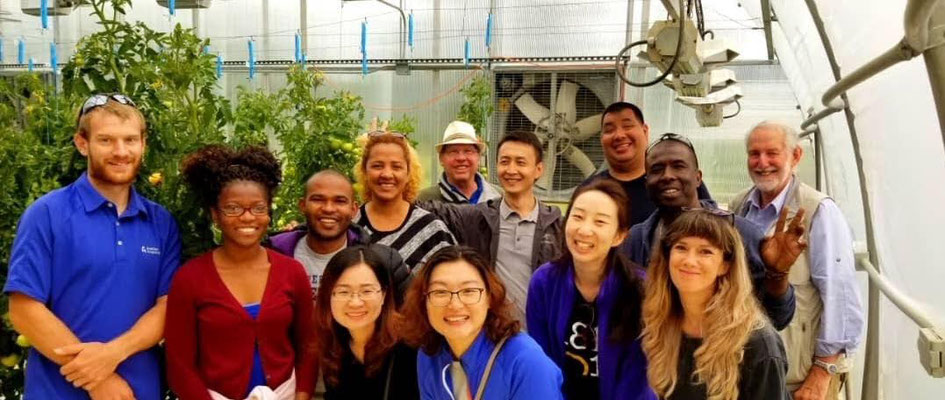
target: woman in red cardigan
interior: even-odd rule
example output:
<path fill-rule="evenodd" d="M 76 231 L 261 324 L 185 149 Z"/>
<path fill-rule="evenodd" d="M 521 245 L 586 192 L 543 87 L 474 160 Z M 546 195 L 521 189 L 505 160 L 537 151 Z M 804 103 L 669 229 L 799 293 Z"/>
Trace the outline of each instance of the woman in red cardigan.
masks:
<path fill-rule="evenodd" d="M 261 247 L 260 242 L 269 227 L 271 199 L 281 179 L 280 164 L 267 149 L 252 147 L 237 151 L 221 146 L 208 146 L 191 155 L 183 162 L 182 173 L 192 190 L 209 210 L 214 223 L 222 233 L 222 246 L 188 261 L 176 274 L 169 292 L 165 333 L 169 383 L 172 390 L 183 400 L 239 400 L 253 396 L 283 400 L 306 400 L 313 391 L 316 361 L 311 351 L 313 304 L 307 276 L 302 266 L 292 259 Z"/>

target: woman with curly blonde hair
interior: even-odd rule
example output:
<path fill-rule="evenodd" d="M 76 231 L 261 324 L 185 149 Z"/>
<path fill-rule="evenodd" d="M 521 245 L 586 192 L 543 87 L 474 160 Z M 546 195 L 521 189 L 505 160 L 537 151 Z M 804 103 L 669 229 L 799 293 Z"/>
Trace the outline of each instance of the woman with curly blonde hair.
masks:
<path fill-rule="evenodd" d="M 643 306 L 643 321 L 642 346 L 649 362 L 647 374 L 650 385 L 661 399 L 790 399 L 784 383 L 787 365 L 783 344 L 755 299 L 741 238 L 733 224 L 733 215 L 719 210 L 698 209 L 684 212 L 666 229 L 648 269 Z"/>
<path fill-rule="evenodd" d="M 437 250 L 456 242 L 444 223 L 428 212 L 413 205 L 419 190 L 422 176 L 421 166 L 417 155 L 404 134 L 390 131 L 383 127 L 362 135 L 362 156 L 355 168 L 355 174 L 363 201 L 356 224 L 367 230 L 370 235 L 369 243 L 377 243 L 389 246 L 399 252 L 410 270 L 419 266 Z"/>

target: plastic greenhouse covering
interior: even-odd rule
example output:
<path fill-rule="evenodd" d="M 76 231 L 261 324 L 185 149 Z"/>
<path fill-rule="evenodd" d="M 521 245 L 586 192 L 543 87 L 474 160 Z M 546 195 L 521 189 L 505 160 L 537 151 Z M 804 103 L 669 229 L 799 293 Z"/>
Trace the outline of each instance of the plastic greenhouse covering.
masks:
<path fill-rule="evenodd" d="M 487 77 L 495 89 L 525 73 L 534 76 L 533 95 L 548 105 L 565 77 L 581 84 L 579 104 L 604 105 L 622 99 L 639 105 L 644 111 L 652 139 L 665 132 L 683 133 L 694 141 L 707 187 L 721 204 L 752 183 L 745 170 L 745 133 L 761 120 L 780 120 L 798 128 L 810 115 L 824 109 L 821 97 L 837 80 L 807 3 L 816 5 L 842 77 L 870 61 L 903 39 L 908 0 L 705 0 L 704 25 L 741 53 L 731 65 L 742 91 L 738 114 L 716 127 L 700 127 L 694 110 L 676 101 L 676 93 L 660 83 L 643 89 L 623 84 L 614 75 L 613 57 L 628 43 L 645 37 L 650 25 L 668 16 L 663 2 L 654 0 L 393 0 L 406 14 L 375 1 L 307 0 L 211 0 L 209 9 L 177 9 L 173 15 L 155 0 L 136 0 L 124 18 L 162 32 L 179 24 L 210 40 L 209 52 L 228 62 L 218 80 L 218 93 L 235 102 L 238 86 L 270 93 L 287 86 L 286 68 L 296 56 L 295 38 L 299 34 L 307 62 L 326 73 L 318 94 L 327 96 L 343 89 L 361 97 L 367 118 L 396 119 L 406 116 L 415 122 L 417 148 L 425 171 L 425 183 L 432 183 L 442 172 L 434 147 L 464 101 L 461 89 L 476 77 Z M 823 143 L 818 149 L 811 135 L 802 141 L 806 153 L 798 175 L 813 186 L 817 182 L 838 203 L 853 230 L 859 252 L 870 255 L 888 281 L 910 296 L 938 327 L 945 326 L 945 148 L 943 131 L 927 70 L 921 56 L 893 66 L 847 91 L 849 113 L 839 111 L 817 122 Z M 44 66 L 36 68 L 49 76 L 50 44 L 54 44 L 59 63 L 65 63 L 83 38 L 101 29 L 84 5 L 63 16 L 50 16 L 50 27 L 43 30 L 39 17 L 22 13 L 21 5 L 40 1 L 0 0 L 0 80 L 25 71 L 17 61 L 20 41 L 26 57 Z M 945 378 L 932 378 L 918 361 L 916 324 L 885 296 L 878 296 L 878 399 L 945 399 Z M 501 126 L 512 123 L 515 113 L 502 114 L 506 104 L 496 97 L 494 114 L 482 136 L 492 143 Z M 866 340 L 855 355 L 856 367 L 850 381 L 854 398 L 862 398 Z M 638 80 L 655 78 L 661 71 L 638 58 L 629 65 L 630 76 Z M 774 55 L 768 58 L 764 25 L 765 3 L 775 15 L 770 32 Z M 599 168 L 603 157 L 594 137 L 580 147 Z M 567 163 L 561 158 L 559 189 L 574 189 Z M 252 41 L 258 63 L 252 77 L 244 62 L 250 59 L 247 43 Z M 868 306 L 868 274 L 860 270 L 861 302 Z M 412 25 L 411 46 L 402 39 L 408 16 Z M 815 160 L 822 152 L 824 176 L 816 177 Z M 494 145 L 482 165 L 493 169 Z M 411 66 L 408 75 L 396 69 L 398 60 Z M 862 181 L 857 162 L 854 137 L 862 164 Z M 559 195 L 548 199 L 560 203 L 568 199 Z M 592 94 L 595 79 L 605 82 Z M 942 39 L 945 28 L 934 31 Z M 362 59 L 374 61 L 362 67 Z"/>

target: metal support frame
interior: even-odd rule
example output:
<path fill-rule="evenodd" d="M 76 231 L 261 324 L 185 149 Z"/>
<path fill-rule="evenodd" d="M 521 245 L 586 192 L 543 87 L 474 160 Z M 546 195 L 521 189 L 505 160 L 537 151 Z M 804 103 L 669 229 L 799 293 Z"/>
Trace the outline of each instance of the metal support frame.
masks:
<path fill-rule="evenodd" d="M 662 3 L 667 12 L 670 19 L 674 21 L 678 20 L 680 15 L 680 10 L 678 10 L 678 3 L 672 0 L 661 0 Z"/>
<path fill-rule="evenodd" d="M 916 56 L 924 51 L 928 38 L 929 10 L 939 0 L 909 0 L 905 15 L 905 27 L 906 35 L 900 43 L 877 58 L 856 70 L 846 77 L 841 78 L 839 66 L 821 17 L 814 0 L 805 0 L 807 6 L 822 42 L 837 83 L 827 90 L 821 100 L 827 108 L 815 114 L 802 124 L 806 134 L 819 130 L 814 124 L 821 119 L 841 109 L 845 112 L 856 162 L 861 195 L 864 211 L 868 256 L 860 257 L 860 265 L 870 276 L 868 288 L 868 320 L 864 375 L 861 397 L 868 400 L 877 400 L 879 396 L 879 343 L 880 293 L 884 294 L 904 313 L 919 325 L 929 323 L 928 318 L 917 313 L 917 309 L 910 307 L 914 302 L 890 284 L 875 266 L 879 265 L 872 221 L 872 210 L 867 188 L 863 162 L 853 117 L 845 91 L 894 64 Z"/>
<path fill-rule="evenodd" d="M 303 54 L 307 52 L 308 46 L 308 25 L 307 10 L 308 6 L 307 4 L 308 0 L 300 0 L 299 10 L 300 14 L 300 27 L 301 45 L 303 50 Z"/>
<path fill-rule="evenodd" d="M 858 268 L 866 272 L 869 276 L 871 282 L 875 282 L 881 292 L 909 318 L 917 324 L 919 328 L 935 328 L 935 321 L 921 310 L 925 307 L 913 299 L 903 292 L 873 265 L 866 254 L 857 254 L 856 260 Z"/>
<path fill-rule="evenodd" d="M 805 136 L 812 133 L 818 129 L 819 129 L 816 125 L 817 122 L 826 117 L 831 115 L 836 112 L 849 108 L 847 106 L 846 95 L 841 99 L 837 99 L 824 109 L 811 116 L 801 124 L 801 128 Z"/>
<path fill-rule="evenodd" d="M 627 16 L 625 28 L 625 39 L 624 46 L 625 46 L 631 43 L 633 38 L 634 4 L 634 0 L 627 0 Z M 615 83 L 619 100 L 624 100 L 625 98 L 627 84 L 616 78 Z"/>
<path fill-rule="evenodd" d="M 820 130 L 818 129 L 813 132 L 813 144 L 815 167 L 815 175 L 816 189 L 821 192 L 825 192 L 824 185 L 824 181 L 823 177 L 827 175 L 824 171 L 825 160 L 823 157 L 823 149 L 822 136 Z"/>
<path fill-rule="evenodd" d="M 627 84 L 619 79 L 615 82 L 620 86 L 620 101 L 628 101 L 636 105 L 641 108 L 645 108 L 645 98 L 643 88 L 630 87 L 630 97 L 627 96 Z M 650 20 L 651 0 L 642 0 L 641 6 L 639 36 L 640 39 L 646 38 L 650 25 Z M 641 81 L 646 75 L 646 68 L 653 65 L 649 63 L 637 63 L 631 62 L 628 66 L 630 70 L 630 75 L 634 81 Z M 662 0 L 664 4 L 669 3 L 673 4 L 674 9 L 679 4 L 669 0 Z M 627 29 L 632 30 L 632 25 Z"/>
<path fill-rule="evenodd" d="M 616 60 L 616 56 L 572 56 L 568 57 L 511 57 L 471 58 L 469 63 L 479 65 L 491 65 L 490 69 L 502 71 L 510 69 L 521 70 L 523 64 L 529 64 L 530 69 L 553 68 L 560 71 L 573 69 L 585 71 L 590 70 L 613 69 L 613 64 Z M 371 65 L 370 72 L 389 70 L 394 70 L 397 64 L 410 62 L 410 69 L 423 70 L 445 70 L 468 69 L 461 58 L 432 58 L 428 59 L 370 59 L 367 63 Z M 361 71 L 361 59 L 307 59 L 305 65 L 314 66 L 326 71 Z M 256 70 L 260 72 L 284 72 L 297 63 L 293 60 L 257 60 Z M 224 71 L 229 72 L 247 71 L 246 60 L 230 60 L 224 62 Z M 739 66 L 778 65 L 778 61 L 758 60 L 735 60 L 727 65 Z M 27 64 L 0 64 L 0 74 L 22 72 L 27 70 Z M 632 68 L 645 68 L 651 64 L 647 62 L 635 61 L 628 64 Z M 33 68 L 41 70 L 50 66 L 45 63 L 35 63 Z M 60 61 L 60 66 L 66 65 Z"/>
<path fill-rule="evenodd" d="M 487 55 L 490 59 L 493 58 L 496 53 L 496 47 L 499 46 L 498 36 L 494 33 L 498 31 L 498 17 L 496 14 L 496 0 L 490 0 L 489 5 L 489 14 L 492 15 L 492 30 L 491 37 L 492 43 L 487 49 Z"/>
<path fill-rule="evenodd" d="M 53 37 L 53 41 L 54 45 L 58 47 L 59 43 L 61 43 L 60 20 L 59 21 L 60 16 L 58 11 L 59 5 L 59 1 L 53 1 L 52 4 L 53 10 L 52 21 Z M 59 74 L 53 74 L 51 77 L 53 87 L 58 91 L 60 87 L 60 81 Z"/>
<path fill-rule="evenodd" d="M 768 59 L 773 60 L 775 55 L 773 46 L 772 33 L 772 17 L 771 19 L 772 10 L 770 4 L 770 0 L 761 0 L 761 9 L 766 45 Z"/>
<path fill-rule="evenodd" d="M 936 105 L 939 123 L 942 134 L 943 144 L 945 146 L 945 46 L 941 45 L 942 41 L 945 41 L 945 29 L 940 29 L 945 27 L 945 1 L 939 1 L 937 7 L 932 10 L 932 14 L 928 21 L 929 32 L 933 35 L 929 39 L 936 42 L 937 46 L 933 48 L 926 50 L 923 55 L 929 77 L 930 85 Z"/>
<path fill-rule="evenodd" d="M 858 68 L 843 78 L 839 78 L 835 84 L 826 90 L 821 100 L 827 108 L 816 114 L 802 124 L 802 128 L 808 126 L 816 121 L 842 109 L 835 100 L 851 88 L 900 62 L 909 60 L 921 54 L 929 49 L 929 26 L 932 9 L 939 0 L 909 0 L 905 14 L 905 30 L 906 34 L 900 42 L 868 63 Z M 823 41 L 826 37 L 826 33 L 821 33 L 824 24 L 819 16 L 813 17 L 815 11 L 810 11 Z M 816 10 L 816 6 L 812 0 L 805 0 L 810 10 Z M 939 84 L 945 86 L 945 78 Z M 941 61 L 945 66 L 945 55 Z M 945 107 L 945 103 L 938 108 Z"/>
<path fill-rule="evenodd" d="M 380 3 L 388 6 L 395 9 L 399 12 L 401 17 L 400 35 L 400 47 L 399 58 L 403 60 L 406 58 L 406 47 L 407 37 L 406 39 L 407 31 L 407 18 L 405 13 L 402 8 L 399 6 L 384 0 L 376 0 Z"/>

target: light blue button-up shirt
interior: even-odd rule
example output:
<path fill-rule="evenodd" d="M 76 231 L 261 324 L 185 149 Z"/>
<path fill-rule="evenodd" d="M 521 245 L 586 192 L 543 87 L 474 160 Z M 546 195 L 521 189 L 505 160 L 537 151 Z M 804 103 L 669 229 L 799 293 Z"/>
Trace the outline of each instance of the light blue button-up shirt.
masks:
<path fill-rule="evenodd" d="M 864 321 L 858 286 L 854 274 L 854 255 L 852 233 L 841 211 L 834 201 L 828 198 L 822 201 L 816 210 L 806 210 L 808 216 L 812 216 L 808 248 L 809 263 L 812 284 L 818 289 L 823 305 L 822 323 L 816 340 L 815 355 L 823 357 L 837 354 L 842 352 L 848 355 L 852 354 L 861 341 Z M 760 192 L 756 189 L 752 190 L 748 197 L 749 205 L 746 218 L 762 226 L 766 232 L 775 224 L 786 200 L 787 193 L 792 185 L 788 184 L 776 198 L 765 207 L 761 208 Z"/>

